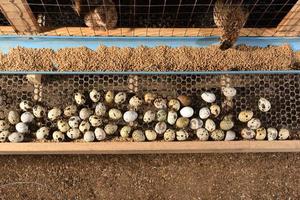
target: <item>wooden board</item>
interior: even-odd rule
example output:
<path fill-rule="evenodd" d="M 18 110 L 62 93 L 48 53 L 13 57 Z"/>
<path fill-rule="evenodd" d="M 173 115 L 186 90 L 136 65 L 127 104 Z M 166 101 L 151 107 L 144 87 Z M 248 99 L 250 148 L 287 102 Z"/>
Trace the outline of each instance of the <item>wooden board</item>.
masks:
<path fill-rule="evenodd" d="M 139 154 L 162 153 L 226 153 L 249 152 L 300 152 L 300 140 L 291 140 L 289 141 L 226 141 L 214 142 L 210 141 L 204 142 L 197 141 L 179 142 L 144 142 L 140 143 L 136 142 L 107 142 L 85 143 L 12 143 L 0 143 L 0 154 Z"/>

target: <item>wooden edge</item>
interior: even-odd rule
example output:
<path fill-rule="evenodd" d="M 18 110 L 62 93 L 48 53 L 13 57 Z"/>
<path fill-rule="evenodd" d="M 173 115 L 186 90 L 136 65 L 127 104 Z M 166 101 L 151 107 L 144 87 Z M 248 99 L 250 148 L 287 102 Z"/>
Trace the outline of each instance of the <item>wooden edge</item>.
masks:
<path fill-rule="evenodd" d="M 198 141 L 178 142 L 144 142 L 140 143 L 136 142 L 107 142 L 85 143 L 0 143 L 0 155 L 23 154 L 140 154 L 163 153 L 231 153 L 254 152 L 300 152 L 300 140 L 290 140 L 288 141 L 218 141 L 212 141 L 202 142 Z"/>

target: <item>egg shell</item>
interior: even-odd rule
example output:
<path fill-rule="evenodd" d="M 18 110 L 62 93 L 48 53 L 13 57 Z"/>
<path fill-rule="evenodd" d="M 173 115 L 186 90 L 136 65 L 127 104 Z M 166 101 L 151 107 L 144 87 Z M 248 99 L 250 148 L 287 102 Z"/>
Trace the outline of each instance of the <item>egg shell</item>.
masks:
<path fill-rule="evenodd" d="M 117 104 L 121 104 L 125 102 L 127 97 L 126 93 L 124 92 L 119 92 L 115 95 L 114 102 Z"/>
<path fill-rule="evenodd" d="M 102 103 L 101 102 L 97 104 L 95 108 L 95 115 L 100 116 L 104 116 L 105 115 L 107 110 L 106 106 Z"/>
<path fill-rule="evenodd" d="M 168 113 L 167 117 L 167 121 L 170 125 L 174 125 L 175 124 L 178 117 L 177 112 L 173 110 L 170 110 Z"/>
<path fill-rule="evenodd" d="M 236 96 L 237 91 L 236 90 L 235 88 L 231 87 L 222 87 L 221 92 L 222 90 L 223 95 L 228 98 L 234 98 L 232 97 Z"/>
<path fill-rule="evenodd" d="M 92 115 L 92 111 L 90 109 L 86 108 L 82 108 L 79 113 L 79 116 L 82 120 L 86 120 Z"/>
<path fill-rule="evenodd" d="M 75 105 L 71 105 L 67 106 L 64 110 L 64 115 L 68 117 L 70 117 L 76 114 L 77 112 L 77 106 Z"/>
<path fill-rule="evenodd" d="M 105 101 L 109 104 L 113 103 L 114 99 L 115 96 L 113 91 L 107 91 L 104 98 L 105 98 Z"/>
<path fill-rule="evenodd" d="M 176 127 L 179 128 L 184 128 L 188 127 L 189 123 L 189 119 L 187 118 L 181 117 L 177 119 L 176 123 Z"/>
<path fill-rule="evenodd" d="M 201 119 L 197 118 L 194 118 L 190 120 L 190 127 L 192 130 L 196 130 L 202 127 L 204 123 L 203 122 Z"/>
<path fill-rule="evenodd" d="M 232 129 L 234 126 L 234 122 L 231 120 L 227 119 L 223 119 L 220 123 L 220 129 L 224 130 L 225 131 Z"/>
<path fill-rule="evenodd" d="M 8 140 L 13 143 L 18 143 L 23 141 L 24 139 L 24 135 L 22 133 L 16 132 L 11 133 L 8 137 Z"/>
<path fill-rule="evenodd" d="M 176 137 L 176 134 L 174 130 L 172 129 L 167 129 L 165 133 L 164 134 L 164 140 L 169 142 L 170 141 L 174 141 Z"/>
<path fill-rule="evenodd" d="M 213 132 L 216 128 L 216 125 L 214 121 L 210 119 L 207 119 L 205 122 L 205 129 L 209 131 L 209 132 Z"/>
<path fill-rule="evenodd" d="M 241 111 L 238 116 L 239 121 L 243 122 L 247 122 L 249 121 L 253 118 L 254 114 L 252 111 L 248 110 L 243 110 L 245 111 Z"/>
<path fill-rule="evenodd" d="M 8 131 L 1 131 L 0 134 L 0 142 L 5 142 L 8 138 L 8 137 L 11 133 Z"/>
<path fill-rule="evenodd" d="M 81 135 L 80 130 L 76 128 L 72 128 L 67 131 L 67 136 L 71 139 L 79 139 Z"/>
<path fill-rule="evenodd" d="M 209 138 L 209 132 L 204 128 L 200 128 L 196 130 L 196 134 L 199 140 L 202 141 L 207 141 Z"/>
<path fill-rule="evenodd" d="M 149 92 L 145 94 L 144 97 L 144 101 L 149 104 L 153 104 L 152 103 L 155 99 L 157 96 L 157 95 L 153 93 L 149 93 Z"/>
<path fill-rule="evenodd" d="M 162 98 L 158 98 L 154 100 L 154 106 L 158 109 L 166 109 L 167 107 L 167 101 L 164 99 Z"/>
<path fill-rule="evenodd" d="M 47 127 L 42 127 L 38 129 L 36 133 L 36 138 L 37 140 L 41 140 L 46 139 L 49 135 L 50 129 Z"/>
<path fill-rule="evenodd" d="M 133 130 L 132 137 L 135 142 L 144 142 L 146 138 L 143 132 L 144 131 L 139 130 L 135 130 L 134 132 Z"/>
<path fill-rule="evenodd" d="M 171 99 L 170 101 L 169 99 L 168 105 L 169 109 L 176 111 L 179 111 L 180 109 L 180 105 L 181 107 L 180 102 L 180 101 L 176 99 Z"/>
<path fill-rule="evenodd" d="M 25 112 L 21 114 L 21 122 L 25 123 L 29 123 L 33 122 L 34 118 L 33 114 L 29 112 Z"/>
<path fill-rule="evenodd" d="M 149 110 L 145 112 L 143 117 L 143 121 L 146 123 L 150 123 L 154 121 L 156 117 L 156 113 L 154 111 L 150 110 Z"/>
<path fill-rule="evenodd" d="M 162 110 L 158 110 L 156 114 L 157 121 L 161 122 L 162 121 L 166 121 L 167 119 L 167 112 L 166 111 L 161 109 Z"/>
<path fill-rule="evenodd" d="M 107 124 L 104 128 L 104 130 L 107 135 L 112 135 L 117 131 L 118 127 L 116 124 L 112 124 L 111 123 Z"/>
<path fill-rule="evenodd" d="M 60 131 L 64 133 L 68 131 L 70 128 L 69 124 L 65 121 L 63 120 L 58 120 L 57 125 L 57 126 L 59 130 Z"/>
<path fill-rule="evenodd" d="M 122 117 L 122 112 L 118 109 L 113 108 L 109 110 L 108 114 L 110 119 L 117 120 L 121 119 Z"/>
<path fill-rule="evenodd" d="M 256 134 L 255 139 L 258 140 L 264 140 L 266 138 L 267 134 L 267 132 L 265 128 L 263 127 L 259 127 L 261 128 L 256 129 Z"/>
<path fill-rule="evenodd" d="M 59 118 L 62 113 L 62 111 L 58 108 L 54 107 L 56 108 L 54 108 L 49 111 L 48 112 L 48 118 L 52 121 L 53 121 Z"/>
<path fill-rule="evenodd" d="M 87 142 L 93 142 L 95 140 L 95 136 L 94 132 L 90 131 L 88 131 L 84 133 L 83 140 Z"/>
<path fill-rule="evenodd" d="M 82 121 L 79 126 L 79 130 L 83 133 L 84 133 L 90 130 L 91 125 L 90 124 L 88 121 Z"/>
<path fill-rule="evenodd" d="M 20 122 L 19 123 L 15 125 L 15 128 L 17 132 L 22 133 L 27 133 L 29 130 L 28 125 L 24 124 L 26 123 Z"/>
<path fill-rule="evenodd" d="M 94 134 L 95 134 L 95 138 L 99 141 L 105 140 L 106 136 L 106 132 L 101 128 L 96 128 Z"/>
<path fill-rule="evenodd" d="M 189 106 L 191 103 L 192 102 L 190 97 L 189 97 L 185 95 L 179 95 L 177 98 L 183 106 Z"/>
<path fill-rule="evenodd" d="M 209 117 L 211 114 L 210 109 L 208 107 L 204 107 L 200 109 L 199 112 L 199 116 L 201 119 L 205 119 L 209 118 Z"/>
<path fill-rule="evenodd" d="M 234 131 L 230 130 L 226 131 L 225 135 L 225 139 L 223 140 L 227 141 L 231 141 L 235 140 L 236 136 L 236 133 Z"/>
<path fill-rule="evenodd" d="M 19 121 L 20 123 L 20 116 L 18 112 L 16 111 L 9 111 L 8 115 L 8 119 L 9 123 L 14 125 L 18 123 Z"/>
<path fill-rule="evenodd" d="M 68 123 L 71 128 L 78 128 L 81 122 L 81 120 L 79 116 L 72 116 L 71 118 L 70 116 Z"/>
<path fill-rule="evenodd" d="M 83 94 L 79 93 L 75 93 L 74 96 L 75 101 L 78 105 L 82 105 L 85 104 L 86 100 L 85 96 Z"/>
<path fill-rule="evenodd" d="M 103 124 L 103 120 L 98 116 L 96 115 L 92 115 L 89 117 L 89 121 L 91 125 L 91 126 L 96 127 L 97 127 Z"/>
<path fill-rule="evenodd" d="M 183 130 L 178 130 L 180 131 L 176 131 L 176 139 L 179 141 L 183 141 L 188 139 L 189 135 L 187 131 Z"/>
<path fill-rule="evenodd" d="M 54 131 L 52 135 L 53 140 L 57 142 L 61 142 L 65 140 L 65 134 L 60 131 Z"/>
<path fill-rule="evenodd" d="M 245 128 L 241 130 L 241 135 L 243 139 L 249 140 L 254 138 L 255 137 L 255 133 L 254 130 L 253 130 L 249 128 Z"/>
<path fill-rule="evenodd" d="M 183 107 L 180 111 L 181 116 L 184 117 L 189 118 L 193 116 L 194 112 L 193 108 L 191 107 Z"/>
<path fill-rule="evenodd" d="M 120 131 L 120 133 L 121 137 L 126 138 L 128 138 L 129 137 L 132 130 L 133 129 L 129 126 L 123 126 Z"/>
<path fill-rule="evenodd" d="M 37 118 L 43 118 L 46 114 L 46 109 L 43 107 L 39 105 L 37 105 L 33 107 L 33 115 Z"/>
<path fill-rule="evenodd" d="M 250 121 L 249 120 L 247 124 L 248 128 L 255 130 L 258 129 L 261 125 L 261 121 L 257 118 L 252 118 Z"/>
<path fill-rule="evenodd" d="M 215 141 L 220 141 L 224 140 L 225 136 L 225 134 L 223 130 L 215 129 L 217 130 L 214 130 L 211 134 L 211 138 Z"/>
<path fill-rule="evenodd" d="M 204 101 L 208 103 L 212 103 L 215 102 L 216 98 L 215 94 L 214 94 L 210 92 L 205 92 L 201 94 L 201 97 Z"/>
<path fill-rule="evenodd" d="M 212 117 L 216 117 L 214 118 L 218 117 L 221 112 L 221 110 L 220 106 L 216 104 L 212 104 L 210 107 L 210 113 L 214 116 Z"/>
<path fill-rule="evenodd" d="M 278 132 L 277 129 L 273 128 L 268 128 L 267 131 L 267 135 L 268 141 L 271 141 L 276 140 L 277 136 L 278 136 Z"/>
<path fill-rule="evenodd" d="M 157 133 L 155 131 L 151 130 L 146 130 L 145 133 L 145 137 L 146 135 L 147 140 L 152 141 L 156 140 L 157 136 Z"/>
<path fill-rule="evenodd" d="M 290 135 L 290 131 L 288 129 L 282 128 L 279 130 L 278 137 L 278 139 L 281 140 L 287 140 L 288 139 Z"/>
<path fill-rule="evenodd" d="M 143 104 L 143 100 L 137 96 L 132 96 L 134 97 L 131 97 L 129 101 L 129 105 L 136 108 L 142 105 Z"/>
<path fill-rule="evenodd" d="M 123 116 L 124 121 L 128 123 L 133 122 L 138 118 L 138 113 L 134 111 L 126 111 Z"/>
<path fill-rule="evenodd" d="M 268 100 L 264 98 L 260 98 L 258 102 L 258 106 L 260 111 L 264 112 L 268 112 L 271 108 L 271 104 L 269 100 L 268 102 Z"/>
<path fill-rule="evenodd" d="M 167 129 L 167 124 L 164 122 L 158 122 L 155 126 L 155 132 L 159 134 L 163 134 Z"/>
<path fill-rule="evenodd" d="M 24 100 L 20 102 L 19 106 L 22 111 L 30 111 L 32 108 L 32 102 L 25 100 Z"/>
<path fill-rule="evenodd" d="M 97 102 L 100 100 L 101 96 L 100 92 L 99 92 L 95 89 L 93 89 L 89 94 L 89 96 L 92 101 L 92 102 L 96 103 Z"/>

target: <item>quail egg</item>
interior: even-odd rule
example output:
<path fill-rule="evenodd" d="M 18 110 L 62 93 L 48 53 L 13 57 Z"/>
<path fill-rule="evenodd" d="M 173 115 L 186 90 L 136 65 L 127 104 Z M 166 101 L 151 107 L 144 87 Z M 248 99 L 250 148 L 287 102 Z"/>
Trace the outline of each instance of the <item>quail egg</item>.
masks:
<path fill-rule="evenodd" d="M 71 105 L 67 106 L 64 110 L 64 115 L 68 117 L 70 117 L 76 114 L 77 112 L 77 106 L 75 105 Z"/>
<path fill-rule="evenodd" d="M 201 128 L 203 125 L 203 121 L 201 119 L 197 118 L 194 118 L 190 120 L 190 127 L 193 131 L 194 130 Z"/>
<path fill-rule="evenodd" d="M 60 116 L 62 113 L 62 111 L 58 108 L 54 107 L 56 108 L 51 109 L 48 113 L 48 118 L 52 121 L 57 120 Z"/>
<path fill-rule="evenodd" d="M 99 116 L 95 115 L 91 115 L 89 118 L 89 123 L 90 121 L 91 126 L 96 127 L 97 127 L 103 124 L 103 122 L 101 118 Z"/>
<path fill-rule="evenodd" d="M 102 103 L 98 103 L 96 107 L 95 108 L 95 115 L 100 116 L 104 116 L 107 110 L 106 106 Z"/>
<path fill-rule="evenodd" d="M 225 134 L 223 130 L 215 129 L 217 130 L 214 130 L 211 134 L 211 138 L 216 141 L 220 141 L 224 140 L 225 136 Z"/>
<path fill-rule="evenodd" d="M 134 111 L 126 111 L 123 116 L 124 121 L 128 123 L 133 122 L 138 118 L 138 113 Z"/>
<path fill-rule="evenodd" d="M 192 102 L 190 97 L 189 97 L 185 95 L 179 95 L 177 98 L 183 106 L 189 106 L 191 103 Z"/>
<path fill-rule="evenodd" d="M 220 106 L 216 104 L 212 104 L 210 107 L 210 113 L 214 116 L 212 117 L 216 117 L 214 118 L 218 117 L 221 112 L 221 110 Z"/>
<path fill-rule="evenodd" d="M 160 121 L 166 121 L 167 119 L 167 112 L 164 110 L 158 110 L 156 114 L 157 120 L 158 121 L 162 122 Z"/>
<path fill-rule="evenodd" d="M 0 134 L 0 142 L 5 142 L 10 134 L 10 132 L 8 131 L 1 131 Z"/>
<path fill-rule="evenodd" d="M 79 105 L 81 105 L 85 104 L 86 100 L 85 96 L 83 94 L 79 93 L 75 93 L 74 98 L 75 98 L 75 102 Z"/>
<path fill-rule="evenodd" d="M 241 135 L 243 139 L 249 140 L 254 138 L 255 137 L 255 133 L 254 130 L 253 130 L 249 128 L 245 128 L 241 130 Z"/>
<path fill-rule="evenodd" d="M 87 142 L 93 142 L 95 140 L 95 136 L 94 132 L 90 131 L 88 131 L 84 133 L 83 140 Z"/>
<path fill-rule="evenodd" d="M 150 123 L 154 121 L 156 116 L 156 113 L 154 112 L 155 111 L 149 110 L 145 112 L 143 117 L 143 121 L 146 123 Z"/>
<path fill-rule="evenodd" d="M 166 109 L 167 107 L 167 103 L 165 99 L 161 98 L 156 98 L 154 101 L 154 106 L 158 109 Z"/>
<path fill-rule="evenodd" d="M 120 110 L 113 108 L 109 110 L 108 114 L 110 119 L 117 120 L 121 119 L 122 117 L 122 112 Z"/>
<path fill-rule="evenodd" d="M 13 143 L 18 143 L 23 141 L 24 139 L 24 135 L 23 134 L 18 132 L 15 132 L 13 133 L 8 136 L 8 140 Z"/>
<path fill-rule="evenodd" d="M 133 129 L 129 126 L 123 126 L 120 131 L 120 134 L 122 138 L 128 138 L 129 137 L 132 130 Z"/>
<path fill-rule="evenodd" d="M 33 107 L 33 115 L 37 118 L 41 118 L 45 116 L 46 114 L 46 109 L 43 107 L 39 105 L 37 105 Z"/>
<path fill-rule="evenodd" d="M 210 119 L 207 119 L 205 122 L 205 129 L 209 131 L 209 132 L 213 132 L 216 128 L 216 125 L 214 121 Z"/>
<path fill-rule="evenodd" d="M 158 122 L 155 126 L 155 132 L 159 134 L 163 134 L 167 129 L 167 124 L 164 122 Z"/>
<path fill-rule="evenodd" d="M 101 128 L 96 128 L 95 131 L 95 133 L 94 133 L 97 140 L 100 141 L 104 140 L 106 137 L 106 132 Z"/>
<path fill-rule="evenodd" d="M 284 140 L 288 139 L 290 135 L 290 131 L 288 129 L 282 128 L 279 130 L 278 139 L 280 140 Z"/>
<path fill-rule="evenodd" d="M 96 103 L 97 102 L 100 100 L 101 96 L 100 92 L 99 92 L 95 89 L 93 89 L 89 94 L 89 96 L 92 101 L 92 102 Z"/>
<path fill-rule="evenodd" d="M 115 97 L 114 100 L 115 103 L 117 104 L 121 104 L 125 102 L 127 97 L 126 93 L 124 92 L 118 92 Z"/>
<path fill-rule="evenodd" d="M 24 112 L 21 116 L 21 122 L 25 123 L 29 123 L 33 122 L 34 118 L 33 114 L 29 112 Z"/>
<path fill-rule="evenodd" d="M 176 111 L 179 111 L 180 109 L 180 101 L 176 99 L 171 99 L 170 101 L 169 99 L 168 105 L 169 109 Z"/>
<path fill-rule="evenodd" d="M 253 118 L 254 113 L 252 111 L 248 110 L 243 110 L 245 111 L 241 111 L 238 116 L 239 121 L 243 122 L 247 122 Z"/>
<path fill-rule="evenodd" d="M 107 124 L 104 128 L 105 131 L 107 135 L 112 135 L 117 131 L 118 127 L 117 125 L 109 123 L 110 124 Z"/>
<path fill-rule="evenodd" d="M 87 121 L 82 121 L 79 126 L 79 130 L 83 133 L 84 133 L 90 130 L 90 126 L 91 126 L 89 122 Z"/>
<path fill-rule="evenodd" d="M 205 92 L 201 94 L 201 97 L 204 101 L 208 103 L 212 103 L 215 102 L 216 98 L 215 94 L 214 94 L 210 92 Z"/>
<path fill-rule="evenodd" d="M 156 94 L 150 93 L 146 93 L 144 96 L 144 101 L 149 104 L 153 104 L 152 103 L 155 99 L 157 97 Z"/>
<path fill-rule="evenodd" d="M 180 111 L 181 116 L 184 117 L 189 118 L 193 116 L 194 112 L 193 108 L 191 107 L 183 107 Z"/>
<path fill-rule="evenodd" d="M 199 140 L 202 141 L 207 141 L 209 138 L 209 132 L 204 128 L 200 128 L 196 130 L 196 134 Z"/>
<path fill-rule="evenodd" d="M 72 128 L 67 131 L 67 136 L 71 139 L 76 139 L 80 138 L 81 134 L 79 129 L 75 128 Z"/>
<path fill-rule="evenodd" d="M 25 100 L 21 101 L 21 103 L 19 105 L 20 109 L 23 111 L 30 111 L 32 108 L 32 102 Z"/>
<path fill-rule="evenodd" d="M 235 88 L 231 87 L 222 87 L 221 91 L 222 91 L 223 94 L 226 98 L 231 99 L 235 96 L 236 96 L 237 91 L 236 90 Z"/>
<path fill-rule="evenodd" d="M 227 141 L 231 141 L 235 140 L 236 136 L 236 133 L 234 131 L 230 130 L 228 130 L 227 132 L 226 130 L 225 139 L 223 140 Z"/>
<path fill-rule="evenodd" d="M 143 104 L 143 100 L 137 96 L 132 96 L 134 97 L 131 97 L 129 101 L 129 105 L 135 108 L 136 108 L 142 105 Z"/>
<path fill-rule="evenodd" d="M 168 113 L 167 117 L 167 121 L 170 125 L 174 125 L 175 124 L 178 117 L 177 112 L 173 110 L 170 110 Z"/>
<path fill-rule="evenodd" d="M 249 128 L 254 130 L 258 129 L 261 125 L 261 121 L 257 118 L 253 118 L 249 121 L 248 121 L 247 125 Z"/>
<path fill-rule="evenodd" d="M 188 127 L 189 123 L 189 119 L 187 118 L 181 117 L 177 119 L 176 123 L 176 127 L 179 128 L 184 128 Z"/>
<path fill-rule="evenodd" d="M 276 139 L 278 135 L 278 131 L 274 128 L 268 128 L 267 131 L 267 135 L 268 141 L 271 141 L 276 140 Z"/>
<path fill-rule="evenodd" d="M 4 131 L 9 129 L 10 127 L 9 123 L 8 122 L 4 120 L 0 120 L 0 131 Z"/>
<path fill-rule="evenodd" d="M 59 142 L 61 142 L 65 140 L 65 134 L 60 131 L 54 131 L 52 135 L 54 141 Z"/>
<path fill-rule="evenodd" d="M 19 121 L 20 123 L 20 116 L 18 112 L 16 111 L 9 111 L 8 115 L 8 119 L 9 123 L 14 125 L 18 123 Z"/>
<path fill-rule="evenodd" d="M 90 109 L 86 108 L 82 108 L 79 113 L 79 116 L 82 120 L 86 120 L 92 115 L 92 111 Z"/>
<path fill-rule="evenodd" d="M 146 138 L 142 130 L 137 130 L 133 131 L 132 135 L 132 139 L 136 142 L 144 142 Z"/>
<path fill-rule="evenodd" d="M 114 99 L 115 96 L 113 91 L 108 91 L 105 95 L 104 99 L 105 97 L 105 102 L 109 104 L 113 103 Z"/>
<path fill-rule="evenodd" d="M 265 128 L 261 127 L 257 129 L 256 130 L 256 134 L 255 139 L 258 140 L 264 140 L 266 138 L 267 134 L 267 132 Z"/>
<path fill-rule="evenodd" d="M 42 127 L 38 129 L 36 133 L 36 139 L 41 140 L 46 139 L 49 135 L 50 129 L 47 127 Z"/>
<path fill-rule="evenodd" d="M 18 122 L 20 123 L 16 124 L 15 128 L 17 132 L 22 133 L 27 133 L 29 130 L 28 125 L 22 122 Z"/>
<path fill-rule="evenodd" d="M 199 112 L 199 117 L 202 119 L 206 119 L 210 116 L 211 112 L 210 114 L 210 109 L 208 107 L 204 107 L 200 109 Z"/>
<path fill-rule="evenodd" d="M 157 136 L 157 133 L 155 131 L 151 130 L 146 130 L 145 133 L 145 137 L 146 135 L 147 140 L 152 141 L 156 140 Z"/>
<path fill-rule="evenodd" d="M 269 100 L 268 102 L 268 100 L 264 98 L 260 98 L 258 102 L 258 106 L 260 111 L 264 112 L 268 112 L 271 108 L 271 104 Z"/>
<path fill-rule="evenodd" d="M 58 120 L 57 125 L 57 126 L 59 130 L 60 131 L 64 133 L 68 131 L 70 128 L 69 124 L 65 121 L 63 120 Z"/>
<path fill-rule="evenodd" d="M 167 129 L 165 133 L 164 134 L 164 140 L 167 141 L 174 141 L 176 137 L 176 135 L 175 131 L 171 129 Z"/>
<path fill-rule="evenodd" d="M 70 116 L 68 123 L 71 128 L 78 128 L 81 121 L 80 117 L 76 116 L 72 116 L 71 118 Z"/>
<path fill-rule="evenodd" d="M 224 130 L 225 131 L 232 129 L 234 126 L 234 122 L 232 120 L 228 119 L 224 118 L 226 119 L 223 119 L 220 123 L 220 129 Z"/>
<path fill-rule="evenodd" d="M 180 131 L 176 131 L 176 139 L 179 141 L 183 141 L 188 139 L 189 135 L 187 131 L 183 130 L 178 130 Z"/>

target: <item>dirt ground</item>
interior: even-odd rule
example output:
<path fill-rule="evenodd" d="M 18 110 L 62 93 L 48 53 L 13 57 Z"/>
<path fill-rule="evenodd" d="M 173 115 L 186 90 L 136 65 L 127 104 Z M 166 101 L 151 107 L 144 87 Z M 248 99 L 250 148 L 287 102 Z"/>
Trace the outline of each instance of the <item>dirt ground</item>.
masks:
<path fill-rule="evenodd" d="M 0 199 L 73 199 L 113 199 L 172 199 L 177 200 L 192 199 L 300 199 L 300 154 L 294 153 L 265 153 L 263 154 L 203 154 L 125 155 L 55 156 L 0 156 L 0 168 L 1 172 L 0 181 Z"/>

